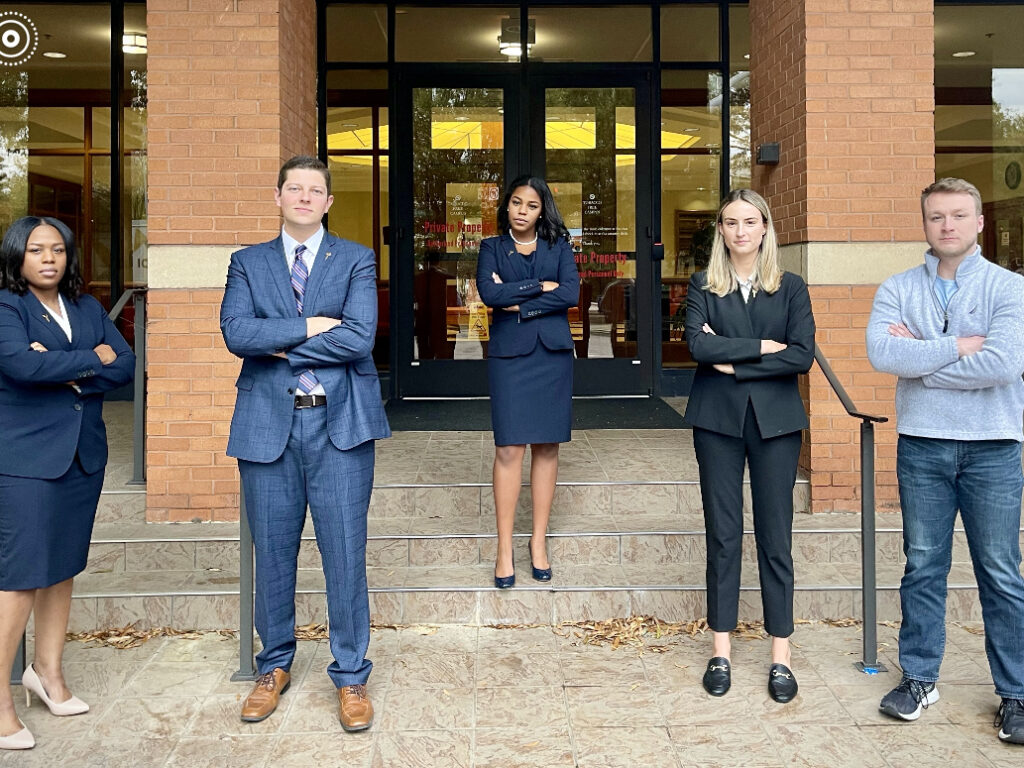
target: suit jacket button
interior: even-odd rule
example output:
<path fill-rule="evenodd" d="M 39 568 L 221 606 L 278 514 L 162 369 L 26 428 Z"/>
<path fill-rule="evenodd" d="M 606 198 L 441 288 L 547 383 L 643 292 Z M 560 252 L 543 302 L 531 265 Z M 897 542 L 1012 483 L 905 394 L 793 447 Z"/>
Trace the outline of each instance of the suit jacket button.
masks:
<path fill-rule="evenodd" d="M 75 411 L 81 411 L 82 407 L 81 403 L 76 402 L 73 407 Z"/>
<path fill-rule="evenodd" d="M 289 395 L 293 395 L 294 394 L 294 390 L 291 388 L 290 387 L 287 391 Z"/>

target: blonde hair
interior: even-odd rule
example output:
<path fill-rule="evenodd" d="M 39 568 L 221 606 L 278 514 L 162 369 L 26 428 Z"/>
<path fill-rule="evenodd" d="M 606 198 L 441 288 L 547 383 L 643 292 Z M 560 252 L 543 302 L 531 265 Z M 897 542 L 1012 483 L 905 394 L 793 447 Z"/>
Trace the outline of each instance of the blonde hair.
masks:
<path fill-rule="evenodd" d="M 754 278 L 753 283 L 755 290 L 763 290 L 769 294 L 777 291 L 781 284 L 783 272 L 779 266 L 777 237 L 770 211 L 764 198 L 750 189 L 735 189 L 722 202 L 717 215 L 714 241 L 707 269 L 707 279 L 703 288 L 721 297 L 738 289 L 738 281 L 730 260 L 721 230 L 723 210 L 733 202 L 744 201 L 754 206 L 761 214 L 766 228 L 754 267 Z"/>
<path fill-rule="evenodd" d="M 938 193 L 961 193 L 970 195 L 974 201 L 977 215 L 981 215 L 983 206 L 980 193 L 976 186 L 961 178 L 946 177 L 937 180 L 922 191 L 921 198 L 922 215 L 924 215 L 926 200 L 932 195 Z"/>

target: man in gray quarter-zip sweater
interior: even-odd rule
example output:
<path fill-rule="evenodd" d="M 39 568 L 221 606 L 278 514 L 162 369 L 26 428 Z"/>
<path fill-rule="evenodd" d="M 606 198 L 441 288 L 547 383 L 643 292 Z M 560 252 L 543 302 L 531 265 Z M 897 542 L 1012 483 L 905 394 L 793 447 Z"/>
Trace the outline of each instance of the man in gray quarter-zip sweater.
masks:
<path fill-rule="evenodd" d="M 955 518 L 959 509 L 972 559 L 983 611 L 986 651 L 997 694 L 1002 700 L 996 720 L 1000 740 L 1024 745 L 1024 588 L 1019 541 L 1022 489 L 1021 449 L 1024 402 L 1024 278 L 984 259 L 976 240 L 984 224 L 979 190 L 964 180 L 947 178 L 935 182 L 921 193 L 925 235 L 930 246 L 921 265 L 887 279 L 877 292 L 867 330 L 867 353 L 874 368 L 897 375 L 897 469 L 907 562 L 900 589 L 902 618 L 898 645 L 902 682 L 881 700 L 882 713 L 912 721 L 940 697 L 936 687 L 945 644 L 945 606 Z"/>

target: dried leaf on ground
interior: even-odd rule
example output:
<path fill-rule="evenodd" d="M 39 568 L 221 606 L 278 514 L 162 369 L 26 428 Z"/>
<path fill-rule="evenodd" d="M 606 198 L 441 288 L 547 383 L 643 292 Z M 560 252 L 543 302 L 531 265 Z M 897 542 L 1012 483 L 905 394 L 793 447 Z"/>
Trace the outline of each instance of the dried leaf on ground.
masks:
<path fill-rule="evenodd" d="M 66 634 L 66 640 L 91 644 L 95 647 L 110 647 L 122 650 L 138 647 L 151 639 L 159 637 L 174 637 L 184 639 L 197 639 L 207 634 L 216 634 L 226 639 L 236 637 L 237 631 L 225 629 L 203 631 L 197 630 L 183 630 L 170 627 L 157 627 L 145 629 L 138 629 L 135 624 L 120 627 L 100 629 Z"/>

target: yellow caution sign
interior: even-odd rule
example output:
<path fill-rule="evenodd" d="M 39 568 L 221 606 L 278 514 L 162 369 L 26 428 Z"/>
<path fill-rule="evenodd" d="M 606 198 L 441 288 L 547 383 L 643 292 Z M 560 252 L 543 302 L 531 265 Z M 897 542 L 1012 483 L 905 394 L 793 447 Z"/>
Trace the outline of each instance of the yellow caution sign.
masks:
<path fill-rule="evenodd" d="M 474 341 L 489 341 L 489 332 L 487 312 L 486 306 L 481 302 L 473 302 L 469 304 L 468 339 Z"/>

